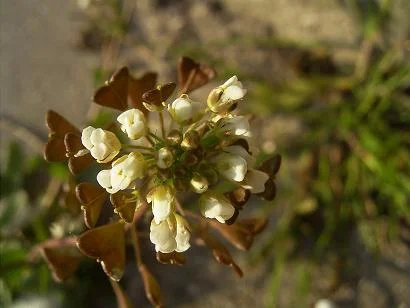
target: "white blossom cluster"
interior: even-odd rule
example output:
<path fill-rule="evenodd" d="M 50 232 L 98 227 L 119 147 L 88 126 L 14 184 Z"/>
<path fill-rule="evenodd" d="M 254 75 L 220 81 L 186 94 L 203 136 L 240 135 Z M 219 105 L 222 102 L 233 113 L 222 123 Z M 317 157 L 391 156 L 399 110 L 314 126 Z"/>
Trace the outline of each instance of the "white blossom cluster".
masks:
<path fill-rule="evenodd" d="M 222 181 L 228 181 L 235 187 L 241 187 L 255 194 L 262 193 L 269 176 L 264 172 L 254 169 L 254 158 L 238 140 L 247 140 L 251 135 L 247 117 L 236 114 L 235 107 L 245 96 L 246 91 L 237 77 L 233 76 L 223 84 L 210 92 L 206 104 L 192 100 L 187 94 L 183 94 L 170 103 L 162 102 L 163 108 L 156 112 L 168 113 L 177 128 L 164 135 L 151 131 L 145 113 L 137 109 L 130 109 L 120 114 L 117 118 L 120 127 L 130 140 L 127 144 L 122 143 L 113 132 L 89 126 L 83 129 L 81 138 L 84 149 L 75 154 L 79 156 L 89 153 L 100 163 L 111 163 L 111 168 L 102 170 L 97 174 L 97 181 L 109 194 L 115 194 L 121 191 L 137 190 L 142 198 L 151 206 L 153 217 L 150 228 L 150 239 L 157 251 L 165 253 L 186 251 L 190 246 L 190 227 L 181 210 L 177 195 L 190 189 L 199 195 L 199 209 L 203 216 L 224 223 L 234 216 L 235 208 L 229 198 L 213 189 Z"/>

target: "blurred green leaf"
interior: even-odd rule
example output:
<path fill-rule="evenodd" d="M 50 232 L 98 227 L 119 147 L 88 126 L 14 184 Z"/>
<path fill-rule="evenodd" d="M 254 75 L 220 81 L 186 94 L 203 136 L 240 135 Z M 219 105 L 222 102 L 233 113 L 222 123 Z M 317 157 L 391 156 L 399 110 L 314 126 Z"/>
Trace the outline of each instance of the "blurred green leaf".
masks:
<path fill-rule="evenodd" d="M 6 236 L 13 233 L 23 226 L 28 220 L 32 214 L 29 208 L 28 203 L 28 198 L 27 194 L 23 189 L 13 193 L 7 197 L 0 200 L 0 236 Z"/>
<path fill-rule="evenodd" d="M 49 167 L 50 176 L 53 177 L 57 178 L 63 181 L 67 181 L 70 175 L 69 171 L 66 164 L 58 163 L 51 163 L 50 162 Z"/>

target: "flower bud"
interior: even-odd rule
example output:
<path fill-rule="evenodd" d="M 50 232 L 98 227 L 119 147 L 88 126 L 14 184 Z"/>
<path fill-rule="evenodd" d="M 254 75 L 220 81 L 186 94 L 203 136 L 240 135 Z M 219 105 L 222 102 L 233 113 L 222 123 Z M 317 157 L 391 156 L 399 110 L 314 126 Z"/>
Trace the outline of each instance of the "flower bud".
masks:
<path fill-rule="evenodd" d="M 206 177 L 207 180 L 210 185 L 214 185 L 217 184 L 218 180 L 219 180 L 218 173 L 215 169 L 208 165 L 204 165 L 201 169 L 201 174 Z"/>
<path fill-rule="evenodd" d="M 107 192 L 112 194 L 122 190 L 126 189 L 130 186 L 133 181 L 144 176 L 145 166 L 146 165 L 142 154 L 134 152 L 123 156 L 112 163 L 112 169 L 104 170 L 100 171 L 97 176 L 97 180 L 100 185 L 107 190 Z"/>
<path fill-rule="evenodd" d="M 122 113 L 117 117 L 117 121 L 121 124 L 121 130 L 127 134 L 130 139 L 135 140 L 139 139 L 146 134 L 147 130 L 146 122 L 144 114 L 138 109 L 131 109 Z"/>
<path fill-rule="evenodd" d="M 207 100 L 207 104 L 208 106 L 212 111 L 217 110 L 217 107 L 220 102 L 221 97 L 223 93 L 223 89 L 219 88 L 221 87 L 216 87 L 218 88 L 213 89 L 208 96 Z"/>
<path fill-rule="evenodd" d="M 185 152 L 184 152 L 181 157 L 185 166 L 189 168 L 194 166 L 198 164 L 200 160 L 199 156 L 197 155 L 195 151 L 189 150 Z"/>
<path fill-rule="evenodd" d="M 179 145 L 182 141 L 182 137 L 181 133 L 177 130 L 172 130 L 168 135 L 166 139 L 174 145 Z"/>
<path fill-rule="evenodd" d="M 197 118 L 200 113 L 200 110 L 203 104 L 196 102 L 192 101 L 185 93 L 181 96 L 168 105 L 168 110 L 172 117 L 177 123 L 182 124 L 187 124 L 193 121 Z"/>
<path fill-rule="evenodd" d="M 222 85 L 218 87 L 211 91 L 208 97 L 207 102 L 208 106 L 213 112 L 218 113 L 229 111 L 229 110 L 235 103 L 237 101 L 242 98 L 246 94 L 246 90 L 243 88 L 242 83 L 238 80 L 237 76 L 233 76 Z"/>
<path fill-rule="evenodd" d="M 157 165 L 160 169 L 164 169 L 168 168 L 172 165 L 174 161 L 174 157 L 172 151 L 168 148 L 165 147 L 160 149 L 159 150 L 157 154 Z"/>
<path fill-rule="evenodd" d="M 209 184 L 207 179 L 203 176 L 197 173 L 191 178 L 190 184 L 193 191 L 200 194 L 205 192 L 208 188 Z"/>
<path fill-rule="evenodd" d="M 213 218 L 217 219 L 220 223 L 224 223 L 232 217 L 235 213 L 235 209 L 227 198 L 222 195 L 216 194 L 218 193 L 208 191 L 201 195 L 200 201 L 199 201 L 201 213 L 208 218 Z"/>
<path fill-rule="evenodd" d="M 181 143 L 181 147 L 185 150 L 188 150 L 197 148 L 199 146 L 200 138 L 198 132 L 197 132 L 194 130 L 188 130 L 184 135 L 183 139 Z"/>
<path fill-rule="evenodd" d="M 83 129 L 81 139 L 82 143 L 95 159 L 100 163 L 106 163 L 112 160 L 119 152 L 121 148 L 121 144 L 115 134 L 109 131 L 106 131 L 100 128 L 96 128 L 89 126 Z M 85 151 L 81 151 L 78 154 L 79 157 Z"/>

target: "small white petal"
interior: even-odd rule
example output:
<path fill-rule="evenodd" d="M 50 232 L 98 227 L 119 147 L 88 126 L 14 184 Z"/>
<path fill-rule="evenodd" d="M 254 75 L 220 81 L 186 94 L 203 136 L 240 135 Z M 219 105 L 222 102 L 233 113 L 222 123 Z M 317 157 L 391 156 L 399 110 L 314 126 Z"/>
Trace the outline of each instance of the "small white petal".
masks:
<path fill-rule="evenodd" d="M 247 163 L 245 159 L 240 156 L 228 153 L 223 153 L 219 155 L 213 160 L 216 162 L 216 167 L 219 173 L 227 179 L 238 182 L 241 182 L 244 178 L 247 171 Z"/>
<path fill-rule="evenodd" d="M 177 248 L 175 250 L 178 252 L 183 252 L 189 249 L 190 247 L 190 242 L 189 244 L 190 237 L 190 233 L 187 227 L 187 223 L 188 224 L 184 218 L 177 214 L 175 214 L 175 216 L 177 224 L 177 233 L 175 239 L 177 244 Z"/>
<path fill-rule="evenodd" d="M 105 188 L 109 193 L 114 193 L 120 190 L 126 189 L 131 185 L 133 181 L 144 176 L 145 166 L 145 162 L 141 153 L 134 152 L 123 156 L 112 163 L 112 169 L 108 170 L 104 170 L 97 175 L 97 179 L 101 186 Z M 109 183 L 108 180 L 108 171 L 109 173 Z"/>
<path fill-rule="evenodd" d="M 225 90 L 222 95 L 222 100 L 234 100 L 232 101 L 238 100 L 243 98 L 246 93 L 246 90 L 241 88 L 241 87 L 234 85 L 232 85 L 225 89 Z"/>
<path fill-rule="evenodd" d="M 93 147 L 93 145 L 90 139 L 91 135 L 95 129 L 95 128 L 91 126 L 87 126 L 89 127 L 84 128 L 82 132 L 81 140 L 83 145 L 89 150 Z"/>
<path fill-rule="evenodd" d="M 238 81 L 238 79 L 236 75 L 233 76 L 226 81 L 221 87 L 224 89 L 225 89 L 230 86 L 236 84 Z"/>
<path fill-rule="evenodd" d="M 243 116 L 238 116 L 230 118 L 224 119 L 221 125 L 222 131 L 230 135 L 233 135 L 247 137 L 251 136 L 250 132 L 250 128 L 249 121 Z"/>
<path fill-rule="evenodd" d="M 177 226 L 176 225 L 176 221 L 174 217 L 170 218 L 172 219 L 167 220 L 157 223 L 153 220 L 152 220 L 150 228 L 150 240 L 155 246 L 156 251 L 159 251 L 165 253 L 169 253 L 173 251 L 177 248 L 177 243 L 175 239 Z"/>
<path fill-rule="evenodd" d="M 111 187 L 111 170 L 101 170 L 97 175 L 97 181 L 103 188 L 107 188 Z"/>
<path fill-rule="evenodd" d="M 265 184 L 268 180 L 269 179 L 269 175 L 264 172 L 257 170 L 249 170 L 246 175 L 243 182 L 240 184 L 246 189 L 250 189 L 252 193 L 256 194 L 257 193 L 261 193 L 265 191 Z"/>
<path fill-rule="evenodd" d="M 168 218 L 173 211 L 174 194 L 169 186 L 164 185 L 160 185 L 152 189 L 147 196 L 147 202 L 152 204 L 152 209 L 154 217 L 155 222 L 158 223 Z"/>
<path fill-rule="evenodd" d="M 224 196 L 211 192 L 206 192 L 201 196 L 200 201 L 200 208 L 201 212 L 205 217 L 210 218 L 216 218 L 219 222 L 224 223 L 234 215 L 235 209 L 229 201 Z"/>
<path fill-rule="evenodd" d="M 80 157 L 88 154 L 89 153 L 91 152 L 87 149 L 82 149 L 80 150 L 75 154 L 74 153 L 74 157 Z"/>
<path fill-rule="evenodd" d="M 225 151 L 229 153 L 234 154 L 240 156 L 246 160 L 248 167 L 248 168 L 252 166 L 255 162 L 255 161 L 254 157 L 251 156 L 245 148 L 239 145 L 233 145 L 231 146 L 225 147 L 224 150 Z"/>

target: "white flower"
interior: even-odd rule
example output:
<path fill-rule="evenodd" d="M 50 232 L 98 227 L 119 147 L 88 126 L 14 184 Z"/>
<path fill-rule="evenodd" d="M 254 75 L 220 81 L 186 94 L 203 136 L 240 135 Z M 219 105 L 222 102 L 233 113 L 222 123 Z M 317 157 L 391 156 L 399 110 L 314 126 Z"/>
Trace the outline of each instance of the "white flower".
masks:
<path fill-rule="evenodd" d="M 223 196 L 224 195 L 219 195 L 213 192 L 205 192 L 201 197 L 199 202 L 200 204 L 200 208 L 202 215 L 208 218 L 213 218 L 217 219 L 220 223 L 225 223 L 225 221 L 230 219 L 235 213 L 235 209 L 228 199 Z"/>
<path fill-rule="evenodd" d="M 107 192 L 112 194 L 122 190 L 126 189 L 130 186 L 133 181 L 144 176 L 145 166 L 145 162 L 141 153 L 134 152 L 123 156 L 112 163 L 112 169 L 104 170 L 100 171 L 97 176 L 97 180 L 100 185 L 107 190 Z"/>
<path fill-rule="evenodd" d="M 174 193 L 170 187 L 166 185 L 160 185 L 153 188 L 147 195 L 147 202 L 152 204 L 152 211 L 154 216 L 154 220 L 157 224 L 166 219 L 170 216 L 170 214 L 174 212 L 174 200 L 175 196 Z"/>
<path fill-rule="evenodd" d="M 83 129 L 81 139 L 82 143 L 88 151 L 80 151 L 79 156 L 80 156 L 86 152 L 90 151 L 91 155 L 100 163 L 106 163 L 112 160 L 119 152 L 121 148 L 121 144 L 115 134 L 109 131 L 106 131 L 100 128 L 96 128 L 89 126 Z"/>
<path fill-rule="evenodd" d="M 127 134 L 129 138 L 134 140 L 138 139 L 146 134 L 147 130 L 146 122 L 144 114 L 140 110 L 136 109 L 131 109 L 122 113 L 117 117 L 117 121 L 121 124 L 121 130 Z"/>
<path fill-rule="evenodd" d="M 247 118 L 243 116 L 236 116 L 234 117 L 224 118 L 219 122 L 221 134 L 231 136 L 251 137 L 250 127 L 249 122 Z"/>
<path fill-rule="evenodd" d="M 150 238 L 151 242 L 155 245 L 155 250 L 164 253 L 169 253 L 175 251 L 179 252 L 183 252 L 190 248 L 189 242 L 190 236 L 186 220 L 177 214 L 173 214 L 166 219 L 158 223 L 154 220 L 152 220 L 150 228 Z"/>
<path fill-rule="evenodd" d="M 261 193 L 265 191 L 265 184 L 268 180 L 269 179 L 269 175 L 264 172 L 257 170 L 249 170 L 246 174 L 244 179 L 241 185 L 243 188 L 248 189 L 254 194 Z"/>
<path fill-rule="evenodd" d="M 246 89 L 243 89 L 242 83 L 238 80 L 237 76 L 234 76 L 229 79 L 222 85 L 216 88 L 209 94 L 207 102 L 208 106 L 212 111 L 217 113 L 226 111 L 238 100 L 243 98 L 246 93 Z"/>
<path fill-rule="evenodd" d="M 229 180 L 237 182 L 241 182 L 244 178 L 247 171 L 247 161 L 241 156 L 229 153 L 221 153 L 214 158 L 213 161 L 215 164 L 217 171 L 224 177 Z"/>
<path fill-rule="evenodd" d="M 232 146 L 225 147 L 222 149 L 226 152 L 240 156 L 246 160 L 248 169 L 249 169 L 249 167 L 253 166 L 255 162 L 255 158 L 251 156 L 247 150 L 242 146 L 238 145 L 230 145 Z"/>
<path fill-rule="evenodd" d="M 181 96 L 168 105 L 168 110 L 172 117 L 177 123 L 181 124 L 185 124 L 189 123 L 197 118 L 201 111 L 202 104 L 198 102 L 192 101 L 185 93 Z"/>

